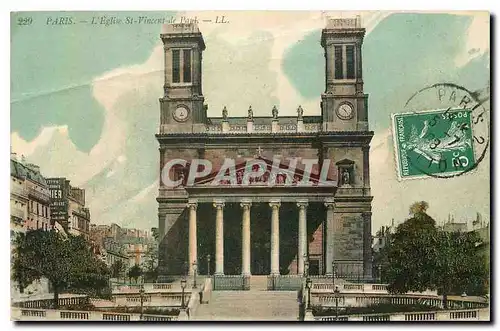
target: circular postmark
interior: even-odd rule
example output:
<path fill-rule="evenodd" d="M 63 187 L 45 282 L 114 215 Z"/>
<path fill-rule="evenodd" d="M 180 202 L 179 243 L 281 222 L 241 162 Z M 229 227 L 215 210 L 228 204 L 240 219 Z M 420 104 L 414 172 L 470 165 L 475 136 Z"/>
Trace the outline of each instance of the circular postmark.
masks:
<path fill-rule="evenodd" d="M 460 176 L 477 168 L 486 155 L 490 141 L 489 96 L 482 95 L 478 92 L 472 92 L 461 86 L 450 83 L 440 83 L 420 89 L 407 100 L 403 114 L 393 114 L 394 126 L 396 132 L 395 139 L 397 146 L 397 159 L 400 178 L 419 178 L 427 176 L 438 178 L 450 178 Z"/>

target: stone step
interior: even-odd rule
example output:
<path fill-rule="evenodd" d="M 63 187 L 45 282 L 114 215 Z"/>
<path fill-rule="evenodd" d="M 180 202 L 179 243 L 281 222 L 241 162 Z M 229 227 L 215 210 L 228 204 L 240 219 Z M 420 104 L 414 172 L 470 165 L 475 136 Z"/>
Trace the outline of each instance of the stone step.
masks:
<path fill-rule="evenodd" d="M 297 293 L 294 291 L 284 291 L 280 292 L 274 291 L 263 292 L 241 291 L 213 291 L 209 304 L 199 306 L 194 320 L 213 320 L 217 321 L 222 320 L 237 320 L 246 321 L 255 320 L 294 321 L 298 319 L 298 312 Z"/>

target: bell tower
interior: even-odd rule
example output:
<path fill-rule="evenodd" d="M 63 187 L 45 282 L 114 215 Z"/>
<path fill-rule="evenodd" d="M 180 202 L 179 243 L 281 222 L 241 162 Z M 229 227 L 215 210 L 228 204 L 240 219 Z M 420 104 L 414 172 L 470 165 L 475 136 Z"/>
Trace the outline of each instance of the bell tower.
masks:
<path fill-rule="evenodd" d="M 205 49 L 205 44 L 201 33 L 195 23 L 187 24 L 169 24 L 165 26 L 166 31 L 160 35 L 164 45 L 164 57 L 165 61 L 164 72 L 164 95 L 160 100 L 161 107 L 160 116 L 160 133 L 178 133 L 205 132 L 205 125 L 207 116 L 202 91 L 202 53 Z"/>
<path fill-rule="evenodd" d="M 325 59 L 325 91 L 322 95 L 321 109 L 324 131 L 368 131 L 368 95 L 363 93 L 362 62 L 362 46 L 365 30 L 361 25 L 360 17 L 353 18 L 345 19 L 329 19 L 326 28 L 322 30 L 321 45 L 324 49 Z"/>

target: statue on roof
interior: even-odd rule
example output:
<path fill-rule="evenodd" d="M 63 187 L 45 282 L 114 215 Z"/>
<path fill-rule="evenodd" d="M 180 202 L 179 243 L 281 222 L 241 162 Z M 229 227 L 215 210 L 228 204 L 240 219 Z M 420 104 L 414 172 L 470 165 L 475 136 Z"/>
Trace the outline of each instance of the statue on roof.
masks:
<path fill-rule="evenodd" d="M 226 121 L 228 117 L 228 111 L 225 105 L 222 111 L 222 116 L 224 121 Z"/>
<path fill-rule="evenodd" d="M 301 120 L 302 120 L 303 116 L 303 110 L 301 106 L 299 104 L 298 110 L 297 108 L 298 119 Z"/>
<path fill-rule="evenodd" d="M 248 110 L 248 120 L 253 120 L 253 113 L 252 106 L 250 106 Z"/>
<path fill-rule="evenodd" d="M 273 119 L 277 119 L 278 117 L 278 110 L 276 106 L 273 106 L 272 113 Z"/>

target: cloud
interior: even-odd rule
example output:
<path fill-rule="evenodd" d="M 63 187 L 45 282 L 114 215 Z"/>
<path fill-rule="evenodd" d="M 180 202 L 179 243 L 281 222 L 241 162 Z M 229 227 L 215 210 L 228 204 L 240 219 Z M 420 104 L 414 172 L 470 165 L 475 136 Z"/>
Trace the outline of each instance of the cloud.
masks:
<path fill-rule="evenodd" d="M 468 28 L 466 37 L 467 37 L 463 50 L 455 59 L 455 64 L 459 67 L 466 65 L 470 61 L 483 55 L 490 51 L 490 17 L 488 12 L 475 12 L 472 17 L 472 21 Z"/>

